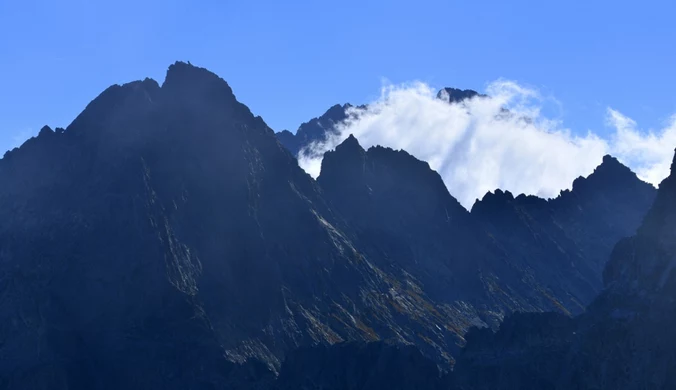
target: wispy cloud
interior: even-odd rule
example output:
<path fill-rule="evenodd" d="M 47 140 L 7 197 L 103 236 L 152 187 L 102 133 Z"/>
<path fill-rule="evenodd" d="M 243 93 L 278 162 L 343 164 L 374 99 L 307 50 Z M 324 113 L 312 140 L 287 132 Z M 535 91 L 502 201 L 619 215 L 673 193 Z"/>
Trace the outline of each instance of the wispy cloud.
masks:
<path fill-rule="evenodd" d="M 487 192 L 499 188 L 518 193 L 534 194 L 543 197 L 555 197 L 561 189 L 569 188 L 575 178 L 589 174 L 601 161 L 604 154 L 611 153 L 631 167 L 646 181 L 656 184 L 667 175 L 676 141 L 676 117 L 664 129 L 655 134 L 639 132 L 632 120 L 612 109 L 608 109 L 608 124 L 615 128 L 614 136 L 605 139 L 591 132 L 578 136 L 557 121 L 546 117 L 541 113 L 543 99 L 536 90 L 524 87 L 515 82 L 500 80 L 489 85 L 486 92 L 490 97 L 479 97 L 461 103 L 449 104 L 436 98 L 436 90 L 426 84 L 418 82 L 405 85 L 387 85 L 382 88 L 381 95 L 364 110 L 354 109 L 346 122 L 338 126 L 338 133 L 324 143 L 311 145 L 300 154 L 299 161 L 303 168 L 315 177 L 319 174 L 323 152 L 334 148 L 350 134 L 354 134 L 364 147 L 379 145 L 406 150 L 418 158 L 427 161 L 443 178 L 449 190 L 465 207 L 469 207 Z"/>
<path fill-rule="evenodd" d="M 608 108 L 607 113 L 607 122 L 616 130 L 611 140 L 613 153 L 634 170 L 640 178 L 650 183 L 657 184 L 668 175 L 676 144 L 676 115 L 672 116 L 663 128 L 657 132 L 651 131 L 639 131 L 636 122 L 616 110 Z"/>

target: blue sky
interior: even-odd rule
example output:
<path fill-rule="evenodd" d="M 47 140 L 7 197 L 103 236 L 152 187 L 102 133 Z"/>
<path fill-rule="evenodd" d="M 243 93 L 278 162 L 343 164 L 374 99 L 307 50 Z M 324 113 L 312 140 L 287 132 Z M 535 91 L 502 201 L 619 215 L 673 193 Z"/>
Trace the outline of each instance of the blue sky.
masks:
<path fill-rule="evenodd" d="M 676 110 L 676 98 L 672 91 L 676 85 L 676 28 L 673 23 L 676 7 L 672 1 L 425 1 L 250 1 L 132 1 L 98 2 L 88 1 L 0 0 L 0 150 L 5 150 L 38 131 L 43 124 L 66 127 L 91 99 L 111 84 L 152 77 L 161 82 L 168 64 L 180 59 L 211 69 L 229 82 L 238 98 L 276 130 L 295 129 L 300 123 L 325 111 L 332 103 L 367 103 L 379 95 L 383 78 L 395 83 L 420 80 L 437 87 L 450 86 L 482 90 L 495 79 L 506 78 L 533 87 L 559 102 L 546 108 L 568 127 L 583 133 L 590 129 L 603 134 L 607 107 L 612 107 L 637 121 L 642 128 L 659 128 Z"/>

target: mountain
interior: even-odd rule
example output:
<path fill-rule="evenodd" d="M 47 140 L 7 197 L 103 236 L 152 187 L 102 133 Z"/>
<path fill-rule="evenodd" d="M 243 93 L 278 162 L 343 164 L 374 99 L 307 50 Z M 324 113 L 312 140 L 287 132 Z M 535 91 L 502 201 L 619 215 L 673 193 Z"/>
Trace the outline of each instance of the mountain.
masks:
<path fill-rule="evenodd" d="M 467 345 L 460 357 L 454 374 L 456 387 L 466 389 L 666 389 L 676 387 L 676 338 L 667 325 L 675 319 L 674 298 L 676 291 L 676 275 L 673 271 L 676 255 L 674 231 L 676 226 L 676 159 L 671 168 L 671 175 L 660 184 L 655 201 L 636 234 L 617 243 L 604 270 L 604 291 L 589 307 L 585 313 L 573 319 L 550 314 L 531 314 L 506 320 L 497 333 L 484 330 L 472 330 L 467 336 Z"/>
<path fill-rule="evenodd" d="M 43 128 L 38 135 L 5 155 L 0 162 L 0 389 L 117 389 L 121 388 L 214 389 L 305 385 L 298 368 L 318 356 L 314 376 L 358 371 L 344 360 L 353 356 L 380 376 L 353 378 L 356 386 L 368 387 L 407 362 L 428 377 L 435 365 L 448 372 L 465 342 L 464 333 L 473 326 L 497 328 L 504 316 L 514 311 L 573 310 L 574 305 L 556 286 L 576 277 L 573 266 L 557 266 L 564 275 L 554 279 L 528 270 L 527 262 L 486 228 L 487 222 L 462 208 L 448 192 L 438 174 L 406 152 L 377 147 L 364 150 L 352 136 L 326 156 L 317 182 L 307 175 L 265 122 L 238 101 L 226 81 L 205 69 L 179 62 L 170 66 L 162 85 L 149 79 L 109 87 L 93 100 L 66 129 Z M 630 189 L 597 218 L 619 218 L 626 202 L 636 202 Z M 624 175 L 618 179 L 616 191 L 634 188 Z M 571 192 L 588 203 L 595 192 Z M 316 120 L 314 129 L 327 127 L 334 119 Z M 604 237 L 604 223 L 591 230 Z M 413 385 L 432 382 L 411 378 Z"/>
<path fill-rule="evenodd" d="M 497 324 L 503 314 L 515 311 L 557 310 L 569 314 L 578 314 L 593 300 L 601 289 L 602 268 L 616 241 L 633 233 L 654 199 L 655 188 L 639 180 L 634 173 L 608 155 L 590 177 L 576 179 L 572 191 L 565 191 L 557 198 L 550 201 L 531 196 L 513 197 L 510 193 L 497 190 L 478 201 L 469 214 L 448 192 L 440 176 L 426 164 L 407 153 L 377 146 L 364 150 L 352 135 L 333 151 L 325 153 L 318 181 L 325 197 L 355 231 L 357 243 L 375 260 L 386 259 L 382 266 L 390 269 L 401 268 L 402 275 L 415 278 L 433 299 L 460 305 L 465 311 L 455 315 L 466 318 L 466 324 L 479 320 L 487 324 Z"/>
<path fill-rule="evenodd" d="M 616 241 L 635 233 L 655 197 L 654 187 L 638 179 L 632 171 L 611 156 L 605 156 L 600 166 L 586 178 L 580 177 L 573 182 L 572 190 L 565 190 L 555 199 L 547 200 L 531 196 L 520 195 L 515 198 L 511 193 L 498 190 L 487 194 L 472 207 L 471 213 L 511 256 L 525 260 L 524 268 L 529 269 L 537 280 L 547 281 L 557 296 L 569 296 L 567 307 L 574 315 L 584 309 L 602 289 L 602 271 Z"/>
<path fill-rule="evenodd" d="M 445 374 L 433 370 L 430 361 L 412 351 L 400 350 L 380 345 L 336 345 L 319 349 L 305 349 L 283 365 L 277 388 L 320 389 L 324 388 L 347 389 L 410 388 L 462 390 L 487 389 L 566 389 L 668 389 L 676 387 L 676 338 L 666 325 L 675 319 L 674 299 L 676 288 L 675 258 L 676 196 L 675 160 L 672 166 L 672 175 L 661 184 L 655 202 L 636 234 L 617 243 L 604 270 L 605 289 L 585 313 L 573 318 L 559 313 L 517 313 L 507 316 L 496 333 L 488 328 L 473 328 L 466 336 L 467 344 L 459 355 L 453 373 Z M 607 158 L 591 177 L 578 180 L 572 191 L 563 193 L 560 198 L 565 198 L 586 188 L 585 182 L 601 182 L 599 175 L 614 166 L 616 174 L 623 171 L 613 159 Z"/>
<path fill-rule="evenodd" d="M 273 388 L 277 390 L 319 389 L 332 390 L 400 389 L 405 390 L 414 389 L 437 390 L 448 389 L 450 384 L 448 377 L 440 372 L 434 362 L 425 357 L 414 346 L 392 345 L 380 342 L 366 343 L 343 343 L 330 346 L 303 348 L 293 352 L 283 363 L 280 374 Z"/>
<path fill-rule="evenodd" d="M 505 255 L 465 209 L 448 192 L 440 176 L 425 163 L 404 152 L 376 146 L 365 151 L 351 135 L 333 151 L 326 152 L 322 164 L 321 173 L 317 180 L 325 197 L 356 232 L 356 242 L 382 267 L 398 274 L 399 278 L 417 289 L 422 288 L 434 301 L 444 302 L 444 310 L 453 313 L 453 327 L 460 337 L 471 324 L 498 324 L 503 313 L 520 310 L 554 309 L 560 303 L 542 302 L 549 299 L 539 292 L 539 287 L 523 283 L 520 271 L 509 264 Z M 455 345 L 462 345 L 461 339 Z"/>
<path fill-rule="evenodd" d="M 469 89 L 465 90 L 447 87 L 440 90 L 437 94 L 437 98 L 446 101 L 450 103 L 458 103 L 462 101 L 467 99 L 471 99 L 475 97 L 486 97 L 486 95 L 480 94 L 478 92 Z"/>
<path fill-rule="evenodd" d="M 343 215 L 325 200 L 322 188 L 299 167 L 295 158 L 281 146 L 270 127 L 236 99 L 227 83 L 207 70 L 179 62 L 169 67 L 163 85 L 151 79 L 111 86 L 93 100 L 66 129 L 43 128 L 39 135 L 0 159 L 0 356 L 12 358 L 0 360 L 0 388 L 14 389 L 31 388 L 221 388 L 256 368 L 255 359 L 276 372 L 286 354 L 304 345 L 331 344 L 342 341 L 388 340 L 418 346 L 437 363 L 447 367 L 453 360 L 449 352 L 461 343 L 455 311 L 434 300 L 414 280 L 402 278 L 401 269 L 386 269 L 371 247 L 360 248 L 357 235 Z"/>
<path fill-rule="evenodd" d="M 284 130 L 276 134 L 281 144 L 289 150 L 293 155 L 297 155 L 302 148 L 314 142 L 318 142 L 325 141 L 328 135 L 335 133 L 335 126 L 340 123 L 346 120 L 349 116 L 348 112 L 353 106 L 349 104 L 340 105 L 336 104 L 330 108 L 322 115 L 300 125 L 295 134 L 287 130 Z"/>
<path fill-rule="evenodd" d="M 350 109 L 366 109 L 365 105 L 355 107 L 348 103 L 341 105 L 337 104 L 331 107 L 322 115 L 300 125 L 295 134 L 288 130 L 283 130 L 275 134 L 281 144 L 295 156 L 305 147 L 314 142 L 321 142 L 326 140 L 329 135 L 337 133 L 336 125 L 340 124 L 350 117 Z M 453 88 L 443 88 L 437 93 L 437 98 L 451 103 L 455 103 L 478 96 L 482 97 L 486 96 L 472 90 L 464 90 Z"/>

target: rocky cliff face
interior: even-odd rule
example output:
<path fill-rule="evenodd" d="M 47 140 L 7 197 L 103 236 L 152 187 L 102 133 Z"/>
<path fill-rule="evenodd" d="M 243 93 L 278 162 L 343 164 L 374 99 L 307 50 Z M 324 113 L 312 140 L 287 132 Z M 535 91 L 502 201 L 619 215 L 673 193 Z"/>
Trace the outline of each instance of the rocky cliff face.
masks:
<path fill-rule="evenodd" d="M 571 191 L 566 191 L 553 201 L 523 196 L 515 198 L 508 192 L 489 193 L 468 213 L 448 192 L 439 175 L 422 162 L 405 152 L 377 146 L 365 151 L 351 135 L 344 143 L 325 155 L 318 181 L 331 205 L 342 214 L 356 233 L 358 243 L 376 259 L 387 259 L 384 267 L 401 269 L 400 273 L 414 277 L 433 299 L 461 305 L 472 310 L 484 324 L 495 324 L 500 319 L 490 317 L 516 311 L 556 310 L 567 314 L 581 313 L 601 289 L 601 270 L 614 242 L 634 232 L 643 214 L 650 206 L 656 190 L 610 156 L 591 176 L 577 179 Z"/>
<path fill-rule="evenodd" d="M 676 180 L 672 163 L 672 173 L 660 186 L 655 202 L 636 234 L 617 243 L 604 270 L 605 291 L 589 306 L 588 311 L 574 319 L 557 318 L 550 315 L 532 314 L 530 318 L 517 317 L 506 321 L 497 333 L 476 330 L 469 333 L 467 346 L 460 356 L 454 375 L 456 387 L 466 389 L 665 389 L 676 387 L 676 358 L 672 352 L 676 347 L 676 336 L 664 326 L 676 317 L 673 303 L 676 284 L 674 269 L 676 250 L 674 233 L 676 225 Z"/>
<path fill-rule="evenodd" d="M 349 137 L 346 141 L 324 157 L 318 182 L 331 205 L 342 214 L 356 233 L 356 240 L 382 267 L 392 270 L 415 285 L 423 286 L 432 299 L 443 303 L 459 320 L 454 325 L 461 336 L 471 324 L 487 326 L 497 325 L 504 313 L 522 310 L 554 309 L 561 305 L 538 285 L 525 283 L 520 270 L 512 266 L 507 255 L 460 204 L 448 192 L 440 176 L 425 163 L 404 152 L 376 146 L 365 151 L 354 137 Z"/>
<path fill-rule="evenodd" d="M 511 193 L 499 190 L 487 194 L 473 206 L 472 213 L 512 258 L 521 259 L 523 268 L 528 270 L 535 279 L 545 281 L 571 314 L 579 314 L 596 296 L 602 289 L 602 271 L 616 242 L 635 233 L 655 197 L 655 188 L 638 179 L 634 173 L 611 156 L 605 156 L 601 165 L 589 176 L 576 179 L 571 190 L 563 191 L 556 199 L 546 200 L 531 196 L 520 195 L 515 198 Z"/>
<path fill-rule="evenodd" d="M 277 369 L 285 353 L 301 345 L 328 344 L 344 340 L 392 339 L 411 343 L 421 336 L 442 343 L 451 332 L 441 329 L 448 319 L 426 315 L 435 306 L 368 258 L 356 247 L 343 219 L 326 205 L 315 182 L 299 168 L 295 159 L 283 149 L 267 125 L 236 100 L 227 83 L 210 72 L 179 62 L 170 67 L 163 85 L 148 79 L 106 89 L 63 131 L 46 130 L 0 160 L 0 326 L 0 357 L 0 382 L 6 388 L 184 388 L 196 385 L 223 388 L 229 362 L 256 358 Z"/>
<path fill-rule="evenodd" d="M 350 114 L 348 112 L 353 106 L 349 104 L 340 105 L 336 104 L 330 108 L 322 115 L 300 125 L 295 134 L 287 130 L 284 130 L 276 134 L 281 144 L 291 152 L 295 157 L 299 153 L 301 149 L 309 145 L 314 142 L 321 142 L 326 140 L 328 136 L 336 133 L 336 126 L 346 120 Z"/>

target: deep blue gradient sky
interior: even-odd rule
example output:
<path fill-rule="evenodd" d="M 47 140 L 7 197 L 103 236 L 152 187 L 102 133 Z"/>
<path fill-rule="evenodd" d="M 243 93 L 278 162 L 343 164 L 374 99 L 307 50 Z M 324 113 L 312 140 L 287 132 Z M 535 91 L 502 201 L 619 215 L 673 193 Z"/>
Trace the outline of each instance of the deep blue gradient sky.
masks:
<path fill-rule="evenodd" d="M 676 28 L 673 21 L 676 5 L 673 1 L 463 1 L 399 0 L 377 1 L 224 1 L 124 0 L 105 2 L 78 0 L 0 0 L 0 153 L 39 130 L 43 124 L 66 127 L 90 100 L 109 85 L 151 76 L 161 82 L 168 64 L 181 59 L 211 69 L 229 82 L 238 98 L 276 130 L 294 128 L 338 102 L 366 103 L 378 95 L 383 78 L 395 83 L 421 80 L 438 87 L 449 86 L 482 90 L 488 83 L 499 78 L 515 80 L 556 98 L 560 103 L 551 112 L 573 130 L 603 132 L 606 106 L 612 107 L 637 120 L 642 128 L 658 127 L 676 111 Z"/>

